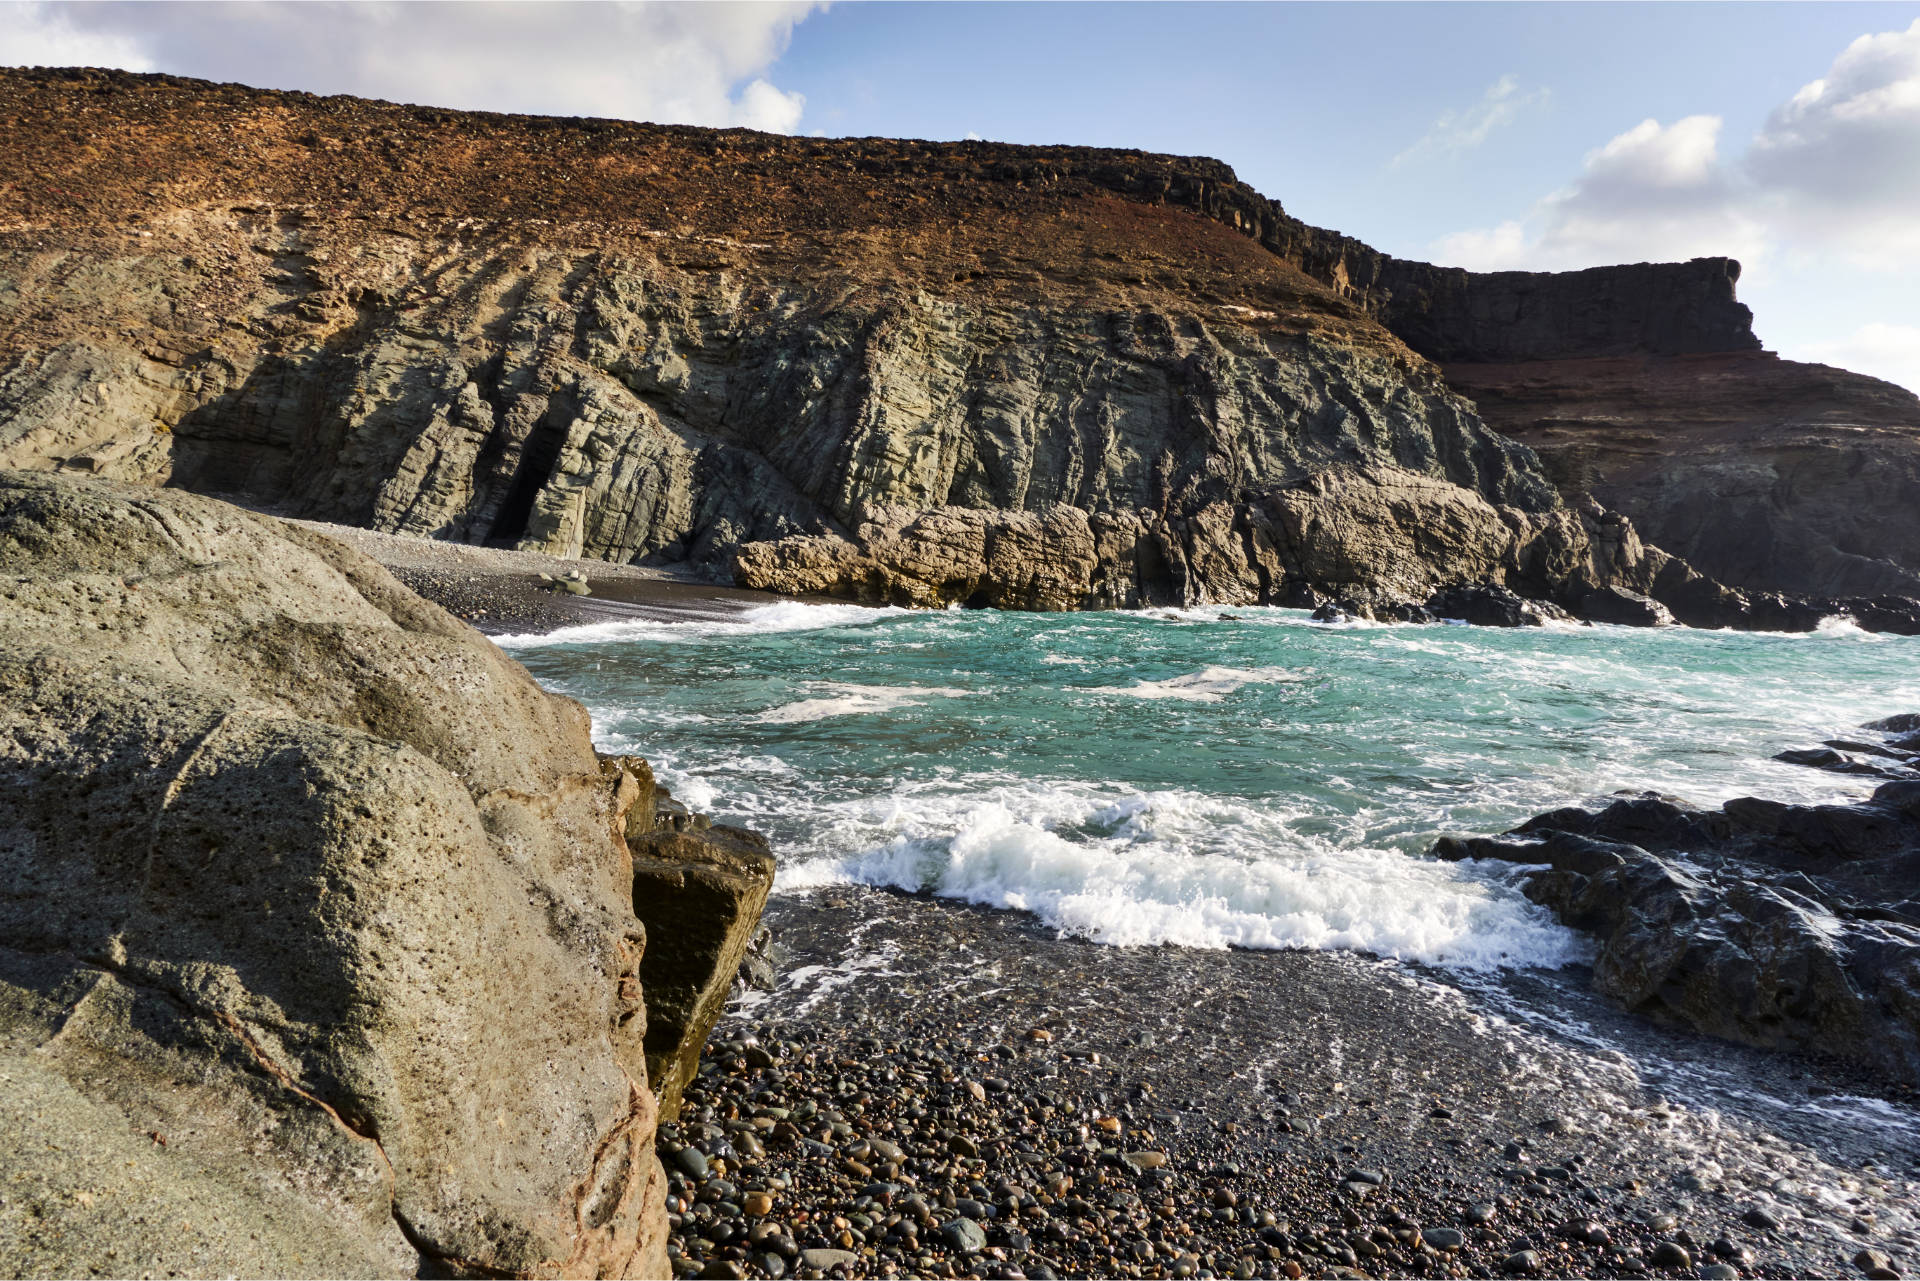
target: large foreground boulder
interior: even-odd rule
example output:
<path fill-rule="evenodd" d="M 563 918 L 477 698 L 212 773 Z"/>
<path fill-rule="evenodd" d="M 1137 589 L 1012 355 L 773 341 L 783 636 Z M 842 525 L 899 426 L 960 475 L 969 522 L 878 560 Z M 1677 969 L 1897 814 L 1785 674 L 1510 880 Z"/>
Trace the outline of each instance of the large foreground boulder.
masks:
<path fill-rule="evenodd" d="M 0 1271 L 8 1274 L 665 1275 L 664 1181 L 653 1151 L 656 1100 L 648 1086 L 640 967 L 646 932 L 634 913 L 625 821 L 635 790 L 595 757 L 583 708 L 546 693 L 490 643 L 402 588 L 373 562 L 322 537 L 197 496 L 37 474 L 0 473 L 0 1074 Z"/>

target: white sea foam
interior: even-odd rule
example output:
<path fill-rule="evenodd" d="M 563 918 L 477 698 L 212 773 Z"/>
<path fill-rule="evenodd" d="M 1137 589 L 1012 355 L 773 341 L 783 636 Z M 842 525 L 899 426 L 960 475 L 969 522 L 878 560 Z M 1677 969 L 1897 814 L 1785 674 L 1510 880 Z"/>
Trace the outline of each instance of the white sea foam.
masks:
<path fill-rule="evenodd" d="M 1086 784 L 1025 781 L 976 792 L 935 785 L 904 786 L 882 804 L 842 816 L 837 831 L 819 846 L 860 849 L 853 856 L 817 856 L 783 868 L 779 885 L 788 891 L 849 882 L 924 891 L 989 906 L 1029 911 L 1064 932 L 1120 946 L 1168 943 L 1201 947 L 1354 949 L 1396 958 L 1480 969 L 1509 965 L 1559 966 L 1586 956 L 1584 943 L 1513 889 L 1500 872 L 1420 859 L 1388 849 L 1340 846 L 1293 831 L 1287 811 L 1185 792 L 1123 793 Z"/>
<path fill-rule="evenodd" d="M 503 648 L 531 648 L 547 646 L 639 642 L 681 641 L 858 626 L 914 612 L 894 607 L 875 607 L 846 604 L 811 604 L 789 600 L 735 612 L 700 612 L 677 616 L 627 619 L 568 627 L 545 633 L 508 634 L 491 638 Z"/>
<path fill-rule="evenodd" d="M 1152 700 L 1172 700 L 1203 703 L 1213 703 L 1249 684 L 1291 683 L 1304 679 L 1306 673 L 1278 667 L 1245 669 L 1209 666 L 1197 672 L 1157 681 L 1143 680 L 1129 687 L 1090 687 L 1083 692 L 1121 695 Z"/>
<path fill-rule="evenodd" d="M 1888 638 L 1884 634 L 1868 632 L 1860 627 L 1854 618 L 1843 615 L 1830 615 L 1822 619 L 1817 625 L 1813 635 L 1883 642 Z"/>
<path fill-rule="evenodd" d="M 954 698 L 967 696 L 971 691 L 946 687 L 899 687 L 850 684 L 834 682 L 807 682 L 807 687 L 832 691 L 828 696 L 802 700 L 771 709 L 753 718 L 760 723 L 791 724 L 842 716 L 882 713 L 902 708 L 922 705 L 929 698 Z"/>

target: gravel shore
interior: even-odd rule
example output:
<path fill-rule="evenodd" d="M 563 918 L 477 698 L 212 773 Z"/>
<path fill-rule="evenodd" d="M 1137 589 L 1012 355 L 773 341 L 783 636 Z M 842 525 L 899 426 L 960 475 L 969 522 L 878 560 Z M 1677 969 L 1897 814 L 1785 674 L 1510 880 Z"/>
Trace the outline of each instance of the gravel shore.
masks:
<path fill-rule="evenodd" d="M 773 898 L 767 918 L 778 939 L 770 991 L 743 991 L 714 1037 L 679 1121 L 660 1128 L 660 1156 L 669 1173 L 675 1272 L 682 1277 L 1162 1277 L 1438 1276 L 1895 1277 L 1920 1263 L 1920 1117 L 1910 1096 L 1832 1064 L 1707 1041 L 1617 1012 L 1590 995 L 1584 973 L 1463 976 L 1343 953 L 1115 949 L 1059 937 L 1026 916 L 887 892 L 842 888 Z M 489 633 L 736 611 L 776 600 L 643 569 L 314 526 L 377 557 L 416 590 Z M 558 595 L 538 577 L 586 573 L 592 596 Z"/>
<path fill-rule="evenodd" d="M 546 632 L 565 627 L 632 619 L 687 618 L 690 614 L 721 615 L 773 603 L 784 597 L 720 586 L 668 569 L 645 567 L 380 533 L 354 527 L 311 521 L 289 521 L 334 538 L 378 560 L 411 589 L 488 634 Z M 589 592 L 580 596 L 554 587 L 551 581 L 578 575 Z"/>
<path fill-rule="evenodd" d="M 1920 1246 L 1920 1152 L 1912 1110 L 1817 1065 L 1665 1033 L 1593 1002 L 1579 976 L 1463 986 L 1447 975 L 1340 953 L 1113 949 L 1059 938 L 1026 917 L 887 892 L 841 889 L 773 901 L 782 975 L 772 992 L 747 994 L 715 1034 L 680 1121 L 660 1131 L 675 1213 L 675 1267 L 681 1276 L 1185 1277 L 1414 1276 L 1893 1276 Z"/>

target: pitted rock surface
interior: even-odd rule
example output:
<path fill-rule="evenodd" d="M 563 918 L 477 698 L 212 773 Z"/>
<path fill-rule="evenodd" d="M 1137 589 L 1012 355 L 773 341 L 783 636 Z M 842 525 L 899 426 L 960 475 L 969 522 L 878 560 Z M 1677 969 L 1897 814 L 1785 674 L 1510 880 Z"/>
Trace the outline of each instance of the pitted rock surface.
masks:
<path fill-rule="evenodd" d="M 632 912 L 623 791 L 595 759 L 583 708 L 547 693 L 486 640 L 404 589 L 370 560 L 323 537 L 195 495 L 34 473 L 0 472 L 0 862 L 0 1047 L 10 1078 L 1 1142 L 0 1267 L 15 1273 L 410 1274 L 421 1268 L 472 1273 L 665 1275 L 664 1214 L 637 973 L 645 931 Z"/>

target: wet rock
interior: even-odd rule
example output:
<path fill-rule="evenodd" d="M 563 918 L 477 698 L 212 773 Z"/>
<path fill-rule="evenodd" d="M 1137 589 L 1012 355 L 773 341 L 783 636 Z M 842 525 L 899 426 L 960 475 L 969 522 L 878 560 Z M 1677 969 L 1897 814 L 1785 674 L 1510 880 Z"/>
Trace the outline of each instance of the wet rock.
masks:
<path fill-rule="evenodd" d="M 1649 1257 L 1653 1266 L 1670 1269 L 1687 1269 L 1692 1267 L 1692 1256 L 1686 1248 L 1674 1241 L 1662 1241 L 1655 1246 Z"/>
<path fill-rule="evenodd" d="M 1851 1261 L 1856 1268 L 1877 1281 L 1882 1278 L 1894 1278 L 1901 1275 L 1894 1266 L 1891 1257 L 1884 1252 L 1876 1249 L 1862 1249 L 1855 1254 Z"/>
<path fill-rule="evenodd" d="M 1644 627 L 1670 626 L 1675 624 L 1674 614 L 1666 605 L 1645 595 L 1617 585 L 1609 585 L 1594 590 L 1581 597 L 1573 610 L 1577 616 L 1592 622 Z"/>
<path fill-rule="evenodd" d="M 1826 747 L 1787 750 L 1776 754 L 1773 759 L 1786 763 L 1824 769 L 1832 772 L 1900 780 L 1920 779 L 1920 771 L 1889 763 L 1881 759 L 1862 759 L 1860 756 Z"/>
<path fill-rule="evenodd" d="M 663 1117 L 676 1115 L 680 1093 L 697 1069 L 700 1052 L 722 1011 L 759 922 L 773 880 L 774 862 L 764 838 L 743 829 L 715 825 L 704 830 L 658 830 L 627 841 L 633 863 L 632 910 L 646 926 L 647 945 L 641 959 L 641 982 L 647 993 L 646 1047 L 648 1071 Z"/>
<path fill-rule="evenodd" d="M 1601 943 L 1594 967 L 1594 987 L 1628 1007 L 1750 1045 L 1809 1049 L 1850 1059 L 1912 1083 L 1920 1077 L 1920 932 L 1912 901 L 1912 878 L 1920 868 L 1920 782 L 1888 782 L 1863 805 L 1791 806 L 1744 798 L 1707 812 L 1653 796 L 1617 801 L 1598 812 L 1569 808 L 1536 817 L 1502 838 L 1442 839 L 1432 852 L 1443 859 L 1486 858 L 1546 867 L 1526 878 L 1525 893 Z"/>
<path fill-rule="evenodd" d="M 1435 593 L 1424 602 L 1424 608 L 1440 618 L 1460 620 L 1478 626 L 1515 627 L 1544 625 L 1552 615 L 1541 603 L 1524 599 L 1507 587 L 1491 584 L 1448 587 Z"/>

